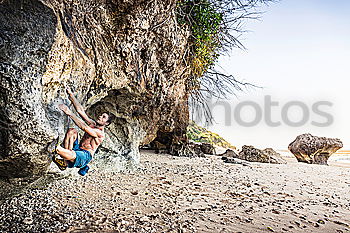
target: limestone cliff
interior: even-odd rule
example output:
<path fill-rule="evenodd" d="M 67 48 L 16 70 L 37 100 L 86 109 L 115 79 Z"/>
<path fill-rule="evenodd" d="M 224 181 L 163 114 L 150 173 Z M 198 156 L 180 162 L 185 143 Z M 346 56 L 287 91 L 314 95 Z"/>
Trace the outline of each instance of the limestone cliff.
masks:
<path fill-rule="evenodd" d="M 0 2 L 0 178 L 2 183 L 17 185 L 25 184 L 36 179 L 45 173 L 50 162 L 47 150 L 48 145 L 58 137 L 62 138 L 68 125 L 67 118 L 57 108 L 58 103 L 67 103 L 64 86 L 69 86 L 92 117 L 106 110 L 114 113 L 117 119 L 107 130 L 108 137 L 98 153 L 98 158 L 111 165 L 122 159 L 132 163 L 137 163 L 139 158 L 138 146 L 152 141 L 159 132 L 177 132 L 180 136 L 188 124 L 188 92 L 186 86 L 188 72 L 186 63 L 189 32 L 183 27 L 178 26 L 175 13 L 176 0 L 157 1 L 153 0 L 111 0 L 107 1 L 93 0 L 34 0 L 28 1 L 6 0 Z M 13 190 L 12 186 L 4 186 L 0 192 L 0 198 L 9 190 Z"/>

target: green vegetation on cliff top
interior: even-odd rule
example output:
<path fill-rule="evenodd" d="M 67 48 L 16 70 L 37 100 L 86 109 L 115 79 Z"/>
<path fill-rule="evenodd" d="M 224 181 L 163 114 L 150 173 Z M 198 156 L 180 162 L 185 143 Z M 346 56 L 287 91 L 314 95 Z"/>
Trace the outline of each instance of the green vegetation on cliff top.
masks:
<path fill-rule="evenodd" d="M 199 126 L 193 122 L 190 122 L 189 126 L 187 128 L 187 135 L 188 139 L 193 141 L 196 142 L 205 143 L 209 143 L 215 146 L 218 146 L 224 148 L 237 149 L 219 135 Z"/>
<path fill-rule="evenodd" d="M 244 45 L 239 40 L 240 36 L 245 32 L 244 27 L 245 23 L 249 20 L 258 19 L 261 14 L 258 10 L 258 7 L 275 1 L 273 0 L 177 0 L 176 14 L 178 25 L 189 31 L 188 48 L 185 60 L 189 75 L 186 81 L 187 90 L 191 94 L 190 107 L 198 112 L 199 115 L 203 116 L 207 122 L 211 123 L 213 119 L 211 111 L 208 107 L 207 102 L 213 99 L 226 99 L 235 94 L 236 91 L 241 91 L 248 86 L 255 86 L 248 83 L 239 81 L 232 74 L 228 75 L 217 63 L 220 55 L 228 54 L 234 48 L 245 49 Z"/>
<path fill-rule="evenodd" d="M 192 75 L 194 76 L 195 80 L 203 75 L 210 67 L 214 65 L 217 60 L 221 46 L 220 35 L 221 37 L 220 26 L 223 20 L 223 14 L 217 11 L 213 5 L 207 0 L 180 0 L 178 2 L 177 15 L 178 21 L 181 25 L 185 24 L 189 25 L 192 35 L 191 41 L 190 39 L 192 60 L 190 66 Z"/>

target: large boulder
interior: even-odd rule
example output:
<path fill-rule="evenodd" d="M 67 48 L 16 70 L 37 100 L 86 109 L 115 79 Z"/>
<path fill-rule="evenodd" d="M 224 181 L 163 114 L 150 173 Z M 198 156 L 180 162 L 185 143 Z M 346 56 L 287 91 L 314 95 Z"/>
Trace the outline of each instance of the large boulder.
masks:
<path fill-rule="evenodd" d="M 113 167 L 123 161 L 127 161 L 126 165 L 137 164 L 139 160 L 139 146 L 150 143 L 160 132 L 175 132 L 180 137 L 186 129 L 189 117 L 187 104 L 188 96 L 187 84 L 188 72 L 186 61 L 187 57 L 187 45 L 189 33 L 178 25 L 175 12 L 176 0 L 155 1 L 127 0 L 96 1 L 92 0 L 78 0 L 74 1 L 62 0 L 33 0 L 29 1 L 7 0 L 0 3 L 0 199 L 13 191 L 14 187 L 29 183 L 45 174 L 50 163 L 47 147 L 58 138 L 62 139 L 68 126 L 68 118 L 57 109 L 57 104 L 64 103 L 68 104 L 64 86 L 69 86 L 92 117 L 104 111 L 110 111 L 116 116 L 116 120 L 107 130 L 107 137 L 94 159 L 96 165 Z"/>
<path fill-rule="evenodd" d="M 285 164 L 287 163 L 285 159 L 278 153 L 273 149 L 271 148 L 265 148 L 267 149 L 262 150 L 262 154 L 263 154 L 267 157 L 268 157 L 269 164 L 270 163 L 275 164 Z"/>
<path fill-rule="evenodd" d="M 263 150 L 258 149 L 251 146 L 244 145 L 241 150 L 238 154 L 231 150 L 227 150 L 224 154 L 222 154 L 223 158 L 236 158 L 252 162 L 268 163 L 277 164 L 285 164 L 286 162 L 281 156 L 281 155 L 272 149 L 271 148 L 267 148 Z"/>
<path fill-rule="evenodd" d="M 289 145 L 288 149 L 294 154 L 298 161 L 311 164 L 318 164 L 327 165 L 328 160 L 331 155 L 343 147 L 343 144 L 340 139 L 329 138 L 323 137 L 314 136 L 310 134 L 301 134 Z"/>

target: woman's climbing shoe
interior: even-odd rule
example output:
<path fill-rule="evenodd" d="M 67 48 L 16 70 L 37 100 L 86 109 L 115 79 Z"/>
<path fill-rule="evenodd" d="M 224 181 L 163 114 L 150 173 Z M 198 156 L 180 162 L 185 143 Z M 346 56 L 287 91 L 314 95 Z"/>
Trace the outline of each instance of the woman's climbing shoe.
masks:
<path fill-rule="evenodd" d="M 66 170 L 67 166 L 67 165 L 64 159 L 58 159 L 54 154 L 53 158 L 53 162 L 58 166 L 58 168 L 62 171 Z"/>

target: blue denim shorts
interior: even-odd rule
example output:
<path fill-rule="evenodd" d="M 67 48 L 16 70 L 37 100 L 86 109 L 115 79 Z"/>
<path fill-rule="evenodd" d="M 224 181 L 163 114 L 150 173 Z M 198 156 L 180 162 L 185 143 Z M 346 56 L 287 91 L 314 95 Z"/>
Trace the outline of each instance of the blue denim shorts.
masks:
<path fill-rule="evenodd" d="M 73 150 L 75 151 L 76 155 L 76 157 L 74 163 L 68 161 L 68 167 L 71 168 L 75 167 L 80 168 L 82 168 L 86 166 L 92 159 L 91 153 L 88 151 L 80 148 L 79 145 L 78 139 L 77 138 L 73 145 Z"/>

